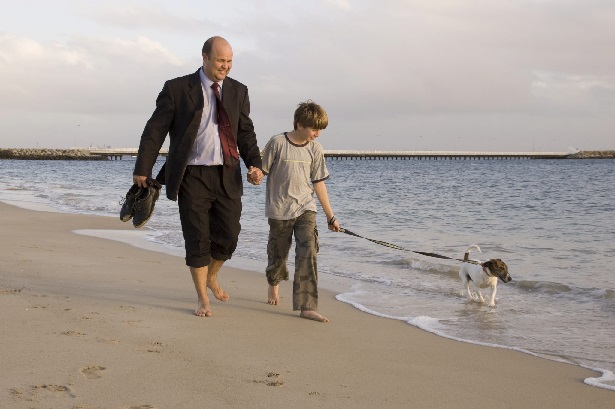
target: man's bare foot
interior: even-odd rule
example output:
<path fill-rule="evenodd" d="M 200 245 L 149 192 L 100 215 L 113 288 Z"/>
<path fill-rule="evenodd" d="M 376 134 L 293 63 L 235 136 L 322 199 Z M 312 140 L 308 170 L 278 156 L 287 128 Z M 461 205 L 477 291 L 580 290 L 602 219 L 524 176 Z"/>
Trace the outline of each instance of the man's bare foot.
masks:
<path fill-rule="evenodd" d="M 321 315 L 314 311 L 306 311 L 302 310 L 300 314 L 300 317 L 317 321 L 322 322 L 329 322 L 329 320 L 325 317 Z"/>
<path fill-rule="evenodd" d="M 229 299 L 229 295 L 217 284 L 217 282 L 208 278 L 207 283 L 207 288 L 209 288 L 212 292 L 215 297 L 216 298 L 221 301 L 225 302 Z"/>
<path fill-rule="evenodd" d="M 221 301 L 226 302 L 229 298 L 228 294 L 218 285 L 217 280 L 217 275 L 224 262 L 225 261 L 214 259 L 212 259 L 208 267 L 206 283 L 206 287 L 210 289 L 216 298 Z"/>
<path fill-rule="evenodd" d="M 207 301 L 199 300 L 198 302 L 198 306 L 194 313 L 195 313 L 196 316 L 203 317 L 211 317 L 212 314 L 210 309 L 208 299 Z"/>
<path fill-rule="evenodd" d="M 278 291 L 279 285 L 274 285 L 276 286 L 269 285 L 268 292 L 268 304 L 272 305 L 276 305 L 280 304 L 280 300 L 279 298 Z"/>

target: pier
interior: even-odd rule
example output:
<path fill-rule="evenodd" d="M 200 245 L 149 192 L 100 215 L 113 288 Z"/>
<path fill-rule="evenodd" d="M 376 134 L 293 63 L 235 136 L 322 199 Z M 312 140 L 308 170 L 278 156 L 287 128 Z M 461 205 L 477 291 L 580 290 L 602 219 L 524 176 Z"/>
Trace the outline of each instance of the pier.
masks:
<path fill-rule="evenodd" d="M 395 160 L 413 159 L 420 160 L 469 160 L 492 159 L 564 159 L 571 155 L 565 152 L 495 152 L 451 151 L 357 151 L 343 150 L 329 151 L 325 150 L 325 157 L 328 157 L 343 160 L 351 160 L 372 159 Z"/>
<path fill-rule="evenodd" d="M 328 158 L 343 160 L 400 160 L 407 159 L 430 160 L 469 160 L 492 159 L 563 159 L 567 158 L 572 154 L 565 152 L 501 152 L 445 151 L 387 151 L 345 150 L 325 150 L 324 155 Z M 111 160 L 115 160 L 122 159 L 123 156 L 136 156 L 138 148 L 86 148 L 93 156 L 103 156 Z M 168 155 L 168 149 L 164 148 L 160 150 L 160 155 L 164 156 Z"/>

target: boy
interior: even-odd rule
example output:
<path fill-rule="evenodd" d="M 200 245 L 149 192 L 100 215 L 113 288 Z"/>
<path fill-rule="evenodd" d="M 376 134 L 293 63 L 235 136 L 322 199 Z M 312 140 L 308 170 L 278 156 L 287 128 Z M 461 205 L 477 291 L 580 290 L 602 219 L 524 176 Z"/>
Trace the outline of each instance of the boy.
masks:
<path fill-rule="evenodd" d="M 269 239 L 267 247 L 268 259 L 266 274 L 269 285 L 268 296 L 268 304 L 279 305 L 278 289 L 280 281 L 289 279 L 289 272 L 286 264 L 294 233 L 296 245 L 295 270 L 293 288 L 293 310 L 300 310 L 300 317 L 327 323 L 327 318 L 317 313 L 318 296 L 317 287 L 317 268 L 318 234 L 316 224 L 316 205 L 313 195 L 314 191 L 327 218 L 328 229 L 336 232 L 340 232 L 340 226 L 333 213 L 324 182 L 329 176 L 325 163 L 323 148 L 315 139 L 328 124 L 328 118 L 324 108 L 309 100 L 299 104 L 294 114 L 294 130 L 277 135 L 271 138 L 262 152 L 262 170 L 267 175 L 266 188 L 266 214 L 270 226 Z"/>

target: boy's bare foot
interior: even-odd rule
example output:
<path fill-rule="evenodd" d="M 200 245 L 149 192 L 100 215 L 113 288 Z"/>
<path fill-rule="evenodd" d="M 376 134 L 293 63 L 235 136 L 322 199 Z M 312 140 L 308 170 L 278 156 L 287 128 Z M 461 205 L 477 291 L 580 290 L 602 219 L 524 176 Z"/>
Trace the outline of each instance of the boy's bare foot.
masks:
<path fill-rule="evenodd" d="M 211 317 L 212 314 L 210 309 L 208 300 L 203 300 L 199 299 L 198 302 L 198 306 L 194 313 L 195 313 L 196 316 L 203 317 Z"/>
<path fill-rule="evenodd" d="M 321 315 L 314 311 L 306 311 L 302 310 L 300 314 L 300 317 L 317 321 L 322 322 L 329 322 L 329 320 L 325 317 Z"/>
<path fill-rule="evenodd" d="M 273 305 L 278 305 L 280 302 L 278 291 L 279 285 L 274 286 L 270 285 L 269 284 L 268 293 L 268 304 Z"/>
<path fill-rule="evenodd" d="M 229 295 L 218 285 L 216 280 L 212 280 L 208 278 L 207 281 L 207 288 L 209 288 L 212 292 L 215 297 L 216 298 L 221 301 L 225 302 L 229 299 Z"/>

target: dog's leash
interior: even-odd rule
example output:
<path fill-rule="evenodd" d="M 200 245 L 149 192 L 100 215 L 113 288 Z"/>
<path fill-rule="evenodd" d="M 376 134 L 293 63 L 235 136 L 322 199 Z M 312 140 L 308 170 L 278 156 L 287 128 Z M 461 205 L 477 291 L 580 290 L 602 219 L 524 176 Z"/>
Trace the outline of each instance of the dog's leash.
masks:
<path fill-rule="evenodd" d="M 434 258 L 445 259 L 471 263 L 476 264 L 480 264 L 472 260 L 466 260 L 454 258 L 434 253 L 411 250 L 389 243 L 383 241 L 371 239 L 360 235 L 346 229 L 340 227 L 340 232 L 353 236 L 367 240 L 380 245 L 398 250 L 411 252 Z"/>

